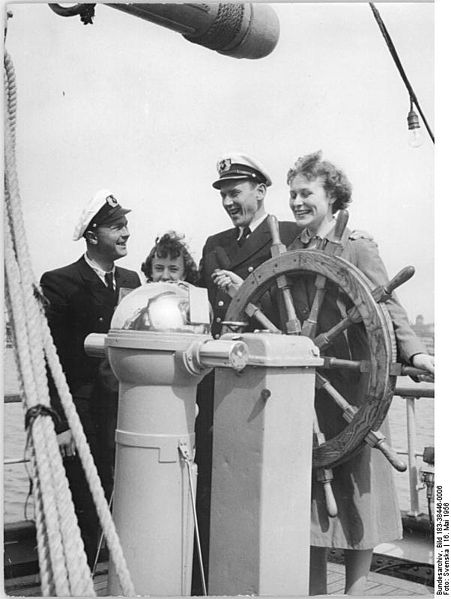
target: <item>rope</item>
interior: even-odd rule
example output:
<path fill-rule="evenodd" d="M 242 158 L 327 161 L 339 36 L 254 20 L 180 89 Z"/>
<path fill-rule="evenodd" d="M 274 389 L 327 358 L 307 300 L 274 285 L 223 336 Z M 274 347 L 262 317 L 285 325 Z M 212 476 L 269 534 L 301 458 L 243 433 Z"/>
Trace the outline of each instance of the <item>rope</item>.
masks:
<path fill-rule="evenodd" d="M 93 566 L 92 568 L 92 572 L 91 576 L 94 577 L 100 556 L 100 553 L 103 542 L 105 537 L 104 535 L 104 531 L 102 530 L 97 546 L 97 548 Z M 109 507 L 111 511 L 111 507 L 114 495 L 114 489 L 113 487 L 109 501 Z"/>
<path fill-rule="evenodd" d="M 193 466 L 193 458 L 190 454 L 186 442 L 180 442 L 178 447 L 180 454 L 188 469 L 188 474 L 190 494 L 195 530 L 195 537 L 198 556 L 200 569 L 203 595 L 207 597 L 207 592 L 204 567 L 201 546 L 200 539 L 200 535 L 197 516 L 195 499 L 195 495 L 192 470 Z"/>
<path fill-rule="evenodd" d="M 408 91 L 411 100 L 416 106 L 420 114 L 431 139 L 434 144 L 436 142 L 432 131 L 420 106 L 415 93 L 405 72 L 394 45 L 386 27 L 378 10 L 372 2 L 368 2 L 384 39 L 391 54 L 400 75 Z"/>
<path fill-rule="evenodd" d="M 56 411 L 42 404 L 40 404 L 28 409 L 25 415 L 25 428 L 27 431 L 37 417 L 37 416 L 42 415 L 46 415 L 51 416 L 54 423 L 55 427 L 60 423 L 60 419 Z"/>
<path fill-rule="evenodd" d="M 133 586 L 109 509 L 85 435 L 65 380 L 43 309 L 38 286 L 34 280 L 26 240 L 15 161 L 15 130 L 17 98 L 14 69 L 11 59 L 6 52 L 5 61 L 6 114 L 5 119 L 5 201 L 6 207 L 5 238 L 6 298 L 15 341 L 15 354 L 19 372 L 20 387 L 28 426 L 28 447 L 34 481 L 33 490 L 42 592 L 44 596 L 96 596 L 56 437 L 54 426 L 48 416 L 52 416 L 47 380 L 46 360 L 54 379 L 95 503 L 115 568 L 124 594 L 128 596 L 135 595 Z"/>
<path fill-rule="evenodd" d="M 51 456 L 47 456 L 47 446 L 53 442 L 54 450 L 58 456 L 58 448 L 53 427 L 47 417 L 38 416 L 29 432 L 30 445 L 33 449 L 31 465 L 34 479 L 33 492 L 38 525 L 37 530 L 42 538 L 39 544 L 44 548 L 43 558 L 39 560 L 44 582 L 43 594 L 48 595 L 54 594 L 58 596 L 71 594 L 66 574 L 62 568 L 64 557 L 62 546 L 63 540 L 59 525 L 61 516 L 59 510 L 65 501 L 71 503 L 70 493 L 68 487 L 66 496 L 56 494 L 53 482 L 59 470 L 61 476 L 65 479 L 61 458 L 58 463 L 50 462 Z M 8 291 L 7 295 L 9 312 L 15 329 L 17 361 L 23 388 L 23 399 L 25 407 L 32 407 L 40 403 L 49 403 L 48 390 L 42 390 L 42 379 L 34 376 L 37 369 L 37 347 L 30 342 L 29 328 L 30 318 L 30 305 L 26 297 L 26 289 L 21 278 L 12 239 L 9 222 L 5 222 L 5 260 Z M 77 533 L 77 523 L 73 513 L 73 529 L 68 533 L 74 538 Z M 10 181 L 7 174 L 7 186 Z M 44 364 L 42 360 L 42 368 L 44 372 Z M 85 593 L 84 584 L 81 588 Z"/>

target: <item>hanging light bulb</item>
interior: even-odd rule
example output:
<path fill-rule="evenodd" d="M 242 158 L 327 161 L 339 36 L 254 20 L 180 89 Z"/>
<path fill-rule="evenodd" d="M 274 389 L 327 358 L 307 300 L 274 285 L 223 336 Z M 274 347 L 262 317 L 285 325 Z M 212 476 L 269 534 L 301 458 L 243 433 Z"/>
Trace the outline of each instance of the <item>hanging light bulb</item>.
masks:
<path fill-rule="evenodd" d="M 424 134 L 420 126 L 419 119 L 418 115 L 413 108 L 413 104 L 411 100 L 410 110 L 407 117 L 408 129 L 408 142 L 410 147 L 415 148 L 420 147 L 424 142 Z"/>

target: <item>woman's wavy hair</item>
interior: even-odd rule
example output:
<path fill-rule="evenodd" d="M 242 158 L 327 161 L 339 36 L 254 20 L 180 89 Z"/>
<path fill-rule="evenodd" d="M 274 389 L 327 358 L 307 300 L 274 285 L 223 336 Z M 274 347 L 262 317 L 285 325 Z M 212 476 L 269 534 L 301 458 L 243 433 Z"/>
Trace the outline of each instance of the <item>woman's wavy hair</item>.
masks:
<path fill-rule="evenodd" d="M 321 150 L 314 153 L 299 157 L 292 168 L 288 171 L 287 180 L 288 185 L 298 174 L 311 181 L 317 178 L 321 178 L 326 192 L 335 200 L 332 206 L 332 213 L 345 208 L 351 204 L 352 186 L 344 172 L 336 167 L 330 162 L 322 160 L 322 152 Z"/>
<path fill-rule="evenodd" d="M 174 231 L 169 231 L 160 237 L 156 238 L 154 246 L 142 264 L 141 269 L 145 276 L 148 282 L 152 282 L 152 262 L 155 256 L 162 258 L 170 257 L 170 259 L 175 259 L 182 255 L 184 265 L 185 281 L 194 285 L 198 284 L 199 278 L 199 271 L 196 264 L 183 240 L 185 236 Z"/>

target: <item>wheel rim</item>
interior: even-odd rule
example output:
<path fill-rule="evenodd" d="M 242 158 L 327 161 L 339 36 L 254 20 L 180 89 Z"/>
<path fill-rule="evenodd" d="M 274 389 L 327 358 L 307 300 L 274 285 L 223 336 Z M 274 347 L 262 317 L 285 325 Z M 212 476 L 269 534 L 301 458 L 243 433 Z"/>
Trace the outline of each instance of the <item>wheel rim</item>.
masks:
<path fill-rule="evenodd" d="M 342 258 L 328 255 L 319 250 L 293 250 L 268 260 L 248 276 L 231 301 L 226 316 L 226 321 L 242 321 L 247 319 L 245 309 L 248 304 L 257 302 L 282 274 L 288 277 L 298 276 L 303 273 L 310 275 L 321 275 L 340 289 L 358 310 L 367 336 L 369 355 L 369 371 L 366 377 L 363 402 L 352 421 L 338 434 L 313 450 L 313 467 L 332 467 L 347 460 L 361 448 L 364 439 L 370 430 L 377 430 L 385 418 L 392 399 L 395 381 L 395 377 L 390 374 L 395 355 L 393 349 L 393 334 L 391 320 L 385 306 L 376 302 L 372 295 L 372 284 L 360 270 Z"/>

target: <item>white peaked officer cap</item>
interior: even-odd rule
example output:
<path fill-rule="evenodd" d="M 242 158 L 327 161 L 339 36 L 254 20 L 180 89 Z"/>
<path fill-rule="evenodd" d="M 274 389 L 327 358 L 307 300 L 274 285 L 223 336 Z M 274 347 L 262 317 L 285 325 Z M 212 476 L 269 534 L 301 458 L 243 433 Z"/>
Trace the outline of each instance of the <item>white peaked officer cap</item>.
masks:
<path fill-rule="evenodd" d="M 90 229 L 94 229 L 98 226 L 103 225 L 110 225 L 116 222 L 131 210 L 121 207 L 111 191 L 107 189 L 102 189 L 94 194 L 83 210 L 76 225 L 73 236 L 73 240 L 76 241 L 83 237 L 85 232 Z"/>
<path fill-rule="evenodd" d="M 213 182 L 213 188 L 220 189 L 222 181 L 233 180 L 247 179 L 270 186 L 272 182 L 265 168 L 261 163 L 247 155 L 240 153 L 230 153 L 221 158 L 217 163 L 217 170 L 220 178 Z"/>

